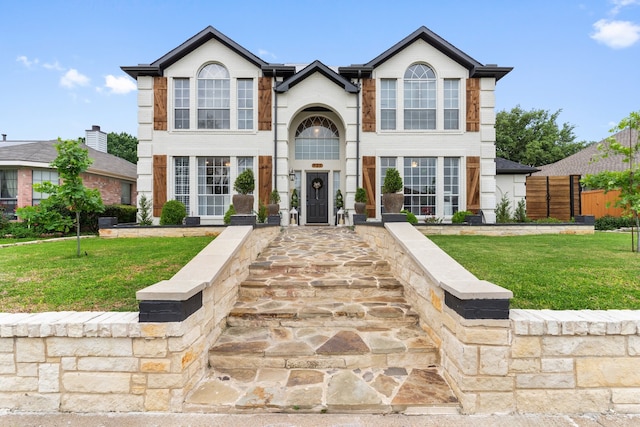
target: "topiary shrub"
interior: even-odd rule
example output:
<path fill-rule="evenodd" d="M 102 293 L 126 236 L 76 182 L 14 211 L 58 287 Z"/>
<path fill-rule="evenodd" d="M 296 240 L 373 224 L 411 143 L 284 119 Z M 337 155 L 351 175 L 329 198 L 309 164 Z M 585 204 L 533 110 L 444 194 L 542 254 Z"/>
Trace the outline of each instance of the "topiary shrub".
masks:
<path fill-rule="evenodd" d="M 246 169 L 239 174 L 234 182 L 234 189 L 238 194 L 247 195 L 253 192 L 255 187 L 255 180 L 253 172 L 251 169 Z"/>
<path fill-rule="evenodd" d="M 457 212 L 453 214 L 452 219 L 451 218 L 452 223 L 464 223 L 467 215 L 473 215 L 473 213 L 469 211 L 457 211 Z"/>
<path fill-rule="evenodd" d="M 181 202 L 176 200 L 170 200 L 163 205 L 160 220 L 160 225 L 181 225 L 183 221 L 186 216 L 186 209 L 185 205 Z"/>
<path fill-rule="evenodd" d="M 386 171 L 382 191 L 384 193 L 396 193 L 400 191 L 404 188 L 403 182 L 397 169 L 393 168 L 388 168 Z"/>
<path fill-rule="evenodd" d="M 368 202 L 368 198 L 365 189 L 361 187 L 356 188 L 355 197 L 355 202 L 360 203 L 366 203 Z"/>

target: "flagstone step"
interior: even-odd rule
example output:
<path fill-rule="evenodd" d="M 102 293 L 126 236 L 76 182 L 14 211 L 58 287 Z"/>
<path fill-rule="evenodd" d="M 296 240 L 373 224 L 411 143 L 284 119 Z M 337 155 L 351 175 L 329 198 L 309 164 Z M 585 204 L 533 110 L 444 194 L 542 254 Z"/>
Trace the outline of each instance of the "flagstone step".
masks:
<path fill-rule="evenodd" d="M 317 413 L 362 413 L 459 414 L 459 403 L 447 384 L 435 368 L 404 368 L 391 366 L 379 368 L 331 369 L 316 368 L 306 369 L 264 368 L 225 368 L 215 369 L 186 397 L 184 410 L 188 412 L 229 413 L 266 412 Z"/>
<path fill-rule="evenodd" d="M 273 256 L 271 260 L 258 259 L 249 266 L 250 275 L 257 276 L 261 276 L 277 274 L 287 275 L 300 274 L 321 274 L 329 272 L 336 273 L 375 272 L 390 272 L 390 267 L 389 262 L 378 257 L 366 256 L 354 259 L 338 260 L 306 259 L 298 260 L 287 257 L 283 257 L 284 259 L 278 261 L 277 256 Z"/>

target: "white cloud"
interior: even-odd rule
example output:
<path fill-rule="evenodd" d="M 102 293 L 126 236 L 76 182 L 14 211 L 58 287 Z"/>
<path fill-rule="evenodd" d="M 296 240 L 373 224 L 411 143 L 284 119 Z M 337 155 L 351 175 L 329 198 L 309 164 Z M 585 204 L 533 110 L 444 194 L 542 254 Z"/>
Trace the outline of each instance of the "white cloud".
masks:
<path fill-rule="evenodd" d="M 270 58 L 275 59 L 277 58 L 276 55 L 268 51 L 263 49 L 259 49 L 258 51 L 258 55 L 261 57 L 272 57 Z"/>
<path fill-rule="evenodd" d="M 32 60 L 29 60 L 27 56 L 21 55 L 23 56 L 18 56 L 16 59 L 17 62 L 21 62 L 22 64 L 28 68 L 39 63 L 39 60 L 36 58 Z"/>
<path fill-rule="evenodd" d="M 42 64 L 43 68 L 50 70 L 63 71 L 64 71 L 64 68 L 60 65 L 58 61 L 53 62 L 55 63 L 44 63 Z"/>
<path fill-rule="evenodd" d="M 614 49 L 621 49 L 629 47 L 636 43 L 640 38 L 640 26 L 628 21 L 619 21 L 602 19 L 593 24 L 595 31 L 591 36 L 591 38 L 601 43 Z"/>
<path fill-rule="evenodd" d="M 136 90 L 137 88 L 136 84 L 129 78 L 125 76 L 118 77 L 111 75 L 107 75 L 105 78 L 105 87 L 110 88 L 111 93 L 120 94 L 125 94 Z"/>
<path fill-rule="evenodd" d="M 640 5 L 640 0 L 611 0 L 611 4 L 612 2 L 614 6 L 613 8 L 609 13 L 613 16 L 617 15 L 620 11 L 623 8 L 627 6 L 638 5 Z"/>
<path fill-rule="evenodd" d="M 89 85 L 90 81 L 88 77 L 84 75 L 79 73 L 76 69 L 70 69 L 60 78 L 60 85 L 64 87 L 70 88 L 74 88 L 78 86 L 85 86 Z"/>

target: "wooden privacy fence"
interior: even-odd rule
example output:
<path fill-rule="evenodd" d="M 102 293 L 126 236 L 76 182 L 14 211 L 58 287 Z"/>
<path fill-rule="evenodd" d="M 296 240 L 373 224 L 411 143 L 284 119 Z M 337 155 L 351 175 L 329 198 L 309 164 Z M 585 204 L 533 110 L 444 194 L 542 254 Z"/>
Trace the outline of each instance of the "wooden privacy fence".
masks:
<path fill-rule="evenodd" d="M 534 220 L 551 217 L 564 221 L 569 221 L 572 217 L 582 214 L 581 203 L 581 198 L 580 175 L 571 175 L 567 176 L 529 176 L 526 180 L 526 205 L 527 217 Z"/>
<path fill-rule="evenodd" d="M 583 191 L 581 197 L 582 209 L 583 215 L 593 215 L 598 218 L 608 215 L 616 217 L 621 217 L 624 213 L 624 209 L 614 206 L 619 197 L 620 193 L 618 190 L 614 190 L 610 191 L 605 194 L 604 190 L 590 190 L 588 191 Z"/>

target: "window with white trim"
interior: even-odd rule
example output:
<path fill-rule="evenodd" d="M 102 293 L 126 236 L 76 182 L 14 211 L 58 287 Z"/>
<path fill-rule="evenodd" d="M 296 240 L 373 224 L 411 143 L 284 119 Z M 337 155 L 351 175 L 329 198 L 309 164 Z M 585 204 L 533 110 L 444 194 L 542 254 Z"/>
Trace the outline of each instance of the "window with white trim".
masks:
<path fill-rule="evenodd" d="M 187 214 L 191 213 L 190 212 L 190 178 L 189 157 L 185 156 L 181 156 L 177 157 L 174 157 L 174 166 L 175 184 L 174 189 L 175 199 L 181 202 L 185 205 Z"/>
<path fill-rule="evenodd" d="M 460 158 L 448 158 L 444 158 L 444 216 L 451 216 L 459 210 L 459 205 L 460 185 L 459 181 L 460 177 Z"/>
<path fill-rule="evenodd" d="M 459 93 L 460 79 L 444 79 L 444 129 L 452 130 L 453 129 L 459 129 Z"/>
<path fill-rule="evenodd" d="M 198 89 L 197 95 L 198 115 L 198 129 L 230 129 L 230 79 L 229 74 L 226 68 L 219 64 L 210 64 L 202 68 L 198 75 L 197 85 Z"/>
<path fill-rule="evenodd" d="M 253 129 L 253 79 L 237 79 L 237 87 L 238 129 Z"/>
<path fill-rule="evenodd" d="M 198 214 L 204 216 L 223 216 L 230 203 L 230 157 L 198 157 Z"/>
<path fill-rule="evenodd" d="M 404 75 L 404 130 L 417 130 L 436 129 L 436 77 L 434 71 L 428 66 L 424 64 L 414 64 L 407 69 Z"/>
<path fill-rule="evenodd" d="M 33 170 L 32 175 L 32 184 L 39 184 L 45 182 L 49 182 L 55 185 L 59 184 L 58 174 L 57 170 Z M 36 191 L 34 188 L 32 191 L 32 205 L 37 205 L 43 200 L 48 198 L 51 195 L 47 193 L 43 193 Z"/>
<path fill-rule="evenodd" d="M 295 136 L 295 160 L 338 160 L 340 156 L 339 134 L 336 125 L 330 120 L 324 117 L 318 116 L 306 118 L 298 127 Z"/>
<path fill-rule="evenodd" d="M 437 174 L 437 158 L 433 157 L 404 157 L 404 209 L 411 212 L 416 215 L 436 215 Z"/>
<path fill-rule="evenodd" d="M 380 157 L 380 165 L 379 172 L 380 174 L 378 178 L 379 182 L 380 205 L 383 209 L 382 196 L 383 192 L 382 190 L 387 169 L 392 168 L 397 168 L 397 159 L 394 157 Z"/>
<path fill-rule="evenodd" d="M 381 79 L 380 83 L 381 87 L 380 110 L 380 125 L 383 130 L 396 130 L 396 79 Z"/>
<path fill-rule="evenodd" d="M 174 86 L 174 125 L 175 129 L 189 129 L 190 125 L 189 121 L 190 109 L 190 97 L 189 78 L 176 78 L 173 80 Z"/>

